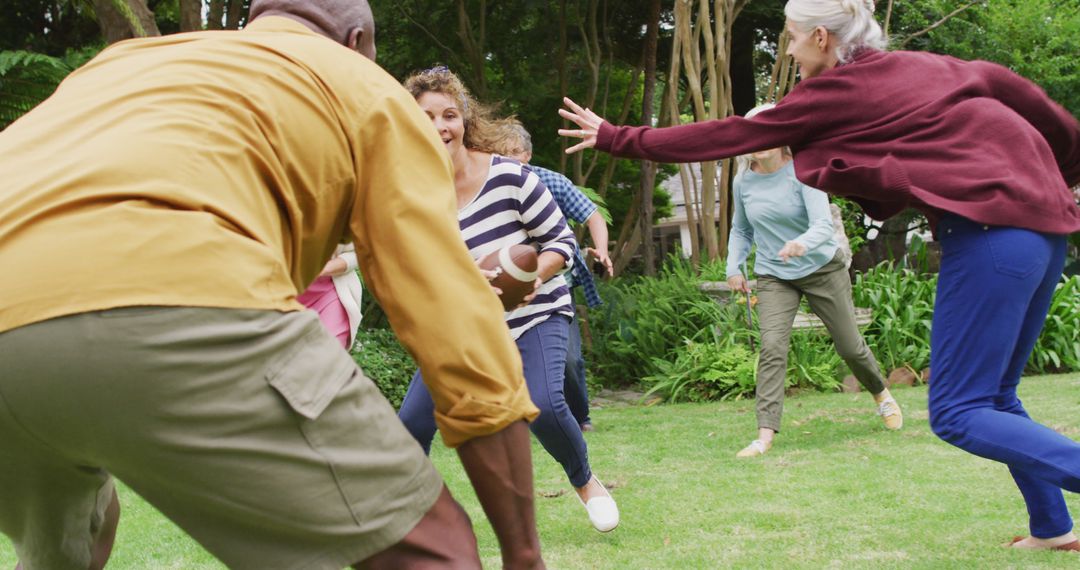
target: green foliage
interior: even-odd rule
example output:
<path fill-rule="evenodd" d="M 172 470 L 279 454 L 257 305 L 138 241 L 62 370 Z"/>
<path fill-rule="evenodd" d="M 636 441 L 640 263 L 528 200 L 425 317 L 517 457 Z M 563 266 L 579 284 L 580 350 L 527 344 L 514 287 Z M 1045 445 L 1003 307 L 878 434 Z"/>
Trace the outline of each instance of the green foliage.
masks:
<path fill-rule="evenodd" d="M 401 346 L 391 329 L 359 329 L 357 336 L 357 340 L 352 351 L 352 356 L 367 377 L 371 379 L 395 408 L 400 407 L 412 376 L 416 369 L 416 365 L 407 351 Z"/>
<path fill-rule="evenodd" d="M 847 373 L 846 365 L 836 352 L 832 339 L 824 329 L 800 329 L 792 331 L 790 342 L 785 386 L 813 389 L 819 391 L 835 391 L 839 389 L 843 375 Z"/>
<path fill-rule="evenodd" d="M 590 328 L 594 341 L 588 359 L 590 370 L 601 385 L 629 385 L 640 379 L 649 390 L 668 399 L 693 401 L 747 396 L 753 392 L 757 356 L 747 348 L 759 345 L 757 324 L 748 325 L 745 305 L 735 301 L 721 305 L 698 289 L 701 281 L 723 281 L 725 263 L 721 260 L 703 263 L 697 274 L 687 261 L 672 257 L 668 260 L 658 277 L 618 280 L 601 290 L 607 304 L 590 311 Z M 789 386 L 827 391 L 839 387 L 843 364 L 826 333 L 815 330 L 797 330 L 792 334 L 787 381 Z"/>
<path fill-rule="evenodd" d="M 865 338 L 881 365 L 886 371 L 906 365 L 917 370 L 930 366 L 930 334 L 937 280 L 937 275 L 922 274 L 909 269 L 895 269 L 887 263 L 883 263 L 856 277 L 853 293 L 855 305 L 873 308 L 873 320 L 864 332 Z M 1076 318 L 1080 313 L 1080 275 L 1063 278 L 1056 288 L 1042 333 L 1034 349 L 1026 369 L 1027 373 L 1067 372 L 1080 370 L 1080 321 Z"/>
<path fill-rule="evenodd" d="M 698 269 L 698 276 L 700 280 L 705 282 L 709 281 L 724 282 L 727 278 L 726 273 L 727 263 L 725 259 L 718 259 L 714 260 L 705 260 L 700 263 Z M 747 263 L 751 271 L 753 268 L 753 255 L 751 254 L 748 259 Z"/>
<path fill-rule="evenodd" d="M 70 50 L 62 57 L 58 57 L 26 51 L 0 51 L 0 131 L 52 94 L 63 79 L 75 69 L 91 59 L 101 49 L 100 45 L 76 50 Z"/>
<path fill-rule="evenodd" d="M 589 326 L 593 341 L 587 360 L 593 373 L 606 385 L 621 385 L 634 384 L 642 378 L 657 373 L 656 362 L 674 359 L 676 350 L 687 340 L 698 341 L 712 338 L 712 328 L 720 319 L 721 307 L 698 290 L 698 279 L 688 262 L 671 257 L 656 278 L 629 278 L 601 284 L 601 292 L 606 304 L 590 310 Z"/>
<path fill-rule="evenodd" d="M 848 239 L 852 254 L 856 254 L 866 241 L 866 237 L 869 226 L 864 222 L 865 218 L 865 214 L 860 206 L 851 201 L 838 196 L 831 196 L 831 202 L 835 204 L 840 208 L 845 234 Z"/>
<path fill-rule="evenodd" d="M 853 285 L 853 299 L 855 306 L 872 308 L 873 314 L 872 321 L 864 331 L 864 337 L 885 372 L 899 367 L 908 366 L 918 370 L 929 366 L 930 348 L 930 334 L 937 279 L 936 275 L 924 275 L 910 269 L 896 268 L 886 261 L 864 273 L 858 274 Z"/>
<path fill-rule="evenodd" d="M 729 399 L 753 395 L 755 389 L 756 357 L 745 346 L 731 345 L 716 338 L 712 341 L 698 342 L 688 341 L 678 348 L 673 361 L 656 359 L 654 363 L 657 372 L 642 379 L 643 385 L 649 387 L 646 396 L 656 394 L 673 403 L 682 400 L 697 402 Z"/>
<path fill-rule="evenodd" d="M 3 0 L 3 17 L 0 17 L 0 50 L 25 50 L 60 57 L 68 50 L 101 42 L 101 35 L 92 4 L 89 0 Z"/>
<path fill-rule="evenodd" d="M 1027 372 L 1038 374 L 1053 372 L 1080 371 L 1080 313 L 1080 276 L 1071 276 L 1062 280 L 1056 288 L 1045 324 L 1027 367 Z"/>
<path fill-rule="evenodd" d="M 919 49 L 952 55 L 964 59 L 983 59 L 1001 64 L 1039 84 L 1053 99 L 1080 118 L 1080 68 L 1077 64 L 1077 55 L 1080 51 L 1080 4 L 1073 0 L 994 0 L 980 3 L 964 11 L 928 33 L 913 40 L 905 49 Z M 957 2 L 945 0 L 919 0 L 896 3 L 894 37 L 901 37 L 926 28 L 957 7 Z"/>

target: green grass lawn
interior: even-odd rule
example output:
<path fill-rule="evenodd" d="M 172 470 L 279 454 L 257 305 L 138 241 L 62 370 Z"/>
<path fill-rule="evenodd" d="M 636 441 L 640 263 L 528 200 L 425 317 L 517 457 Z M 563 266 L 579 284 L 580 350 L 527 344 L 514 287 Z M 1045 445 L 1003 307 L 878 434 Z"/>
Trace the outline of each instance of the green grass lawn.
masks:
<path fill-rule="evenodd" d="M 1010 551 L 997 545 L 1026 531 L 1026 512 L 1005 467 L 969 455 L 938 440 L 928 428 L 925 387 L 893 391 L 907 414 L 904 430 L 894 433 L 883 429 L 867 394 L 804 394 L 788 398 L 783 430 L 771 452 L 761 459 L 737 460 L 733 455 L 755 435 L 753 401 L 609 408 L 594 411 L 597 430 L 587 435 L 594 470 L 613 490 L 622 512 L 622 525 L 610 534 L 594 532 L 556 462 L 534 444 L 538 521 L 546 560 L 550 568 L 646 569 L 667 568 L 1080 568 L 1080 556 L 1064 553 Z M 221 568 L 207 553 L 128 489 L 121 487 L 123 516 L 110 569 Z M 1080 374 L 1026 378 L 1020 392 L 1031 415 L 1073 438 L 1080 438 Z M 499 567 L 498 547 L 454 453 L 437 445 L 433 457 L 454 493 L 473 517 L 486 568 Z M 0 569 L 16 563 L 10 543 L 0 538 Z M 1080 497 L 1070 494 L 1066 497 L 1075 515 L 1080 515 Z"/>

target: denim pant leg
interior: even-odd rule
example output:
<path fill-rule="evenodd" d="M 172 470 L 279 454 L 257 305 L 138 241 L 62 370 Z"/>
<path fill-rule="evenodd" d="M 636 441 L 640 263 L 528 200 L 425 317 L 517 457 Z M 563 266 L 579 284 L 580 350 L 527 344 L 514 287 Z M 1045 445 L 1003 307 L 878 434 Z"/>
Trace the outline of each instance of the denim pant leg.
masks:
<path fill-rule="evenodd" d="M 564 384 L 565 360 L 569 319 L 561 315 L 553 315 L 546 320 L 523 333 L 516 341 L 523 361 L 525 378 L 531 399 L 540 411 L 539 416 L 530 424 L 530 428 L 547 452 L 563 467 L 571 483 L 576 487 L 583 487 L 592 477 L 588 461 L 587 447 L 579 425 L 572 415 L 565 399 Z"/>
<path fill-rule="evenodd" d="M 1073 527 L 1061 490 L 1080 491 L 1080 444 L 1030 419 L 1015 392 L 1021 375 L 1044 321 L 1064 263 L 1065 238 L 1017 228 L 987 227 L 952 215 L 942 220 L 938 230 L 943 252 L 931 337 L 931 367 L 933 376 L 929 392 L 930 421 L 934 432 L 944 440 L 971 453 L 1007 464 L 1027 504 L 1032 536 L 1047 538 L 1064 534 Z"/>
<path fill-rule="evenodd" d="M 589 402 L 586 379 L 586 369 L 582 351 L 582 343 L 578 319 L 574 318 L 570 322 L 568 329 L 568 339 L 565 375 L 565 398 L 572 414 L 579 424 L 585 424 L 591 421 L 589 413 Z"/>
<path fill-rule="evenodd" d="M 419 369 L 414 374 L 400 408 L 398 412 L 398 416 L 412 436 L 416 439 L 426 454 L 430 454 L 431 443 L 437 430 L 434 415 L 434 405 L 431 395 L 422 379 Z"/>

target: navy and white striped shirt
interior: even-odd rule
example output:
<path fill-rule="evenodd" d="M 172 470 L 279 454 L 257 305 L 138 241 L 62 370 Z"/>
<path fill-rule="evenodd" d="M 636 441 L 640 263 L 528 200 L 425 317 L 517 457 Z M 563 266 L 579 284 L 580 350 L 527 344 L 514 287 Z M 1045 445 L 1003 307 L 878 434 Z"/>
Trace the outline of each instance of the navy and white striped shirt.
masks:
<path fill-rule="evenodd" d="M 538 246 L 541 253 L 551 251 L 559 253 L 566 261 L 566 268 L 571 267 L 575 248 L 574 237 L 552 195 L 535 174 L 514 160 L 493 154 L 486 182 L 476 196 L 458 211 L 459 228 L 471 255 L 477 260 L 507 245 L 524 244 Z M 535 298 L 526 306 L 506 313 L 506 320 L 514 339 L 554 314 L 562 314 L 572 318 L 573 310 L 569 289 L 563 275 L 559 274 L 541 285 Z"/>

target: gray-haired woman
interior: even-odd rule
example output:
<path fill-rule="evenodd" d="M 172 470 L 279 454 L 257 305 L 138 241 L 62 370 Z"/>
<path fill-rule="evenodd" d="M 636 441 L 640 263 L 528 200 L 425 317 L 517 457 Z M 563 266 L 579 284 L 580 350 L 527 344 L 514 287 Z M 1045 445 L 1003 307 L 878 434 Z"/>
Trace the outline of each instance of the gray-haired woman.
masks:
<path fill-rule="evenodd" d="M 621 156 L 671 162 L 713 160 L 768 148 L 791 147 L 797 177 L 807 185 L 851 198 L 875 218 L 883 219 L 910 207 L 919 209 L 930 220 L 943 251 L 931 336 L 930 422 L 936 434 L 965 451 L 1007 464 L 1027 504 L 1031 536 L 1010 543 L 1021 548 L 1080 550 L 1061 489 L 1080 493 L 1080 444 L 1030 419 L 1015 392 L 1041 329 L 1064 264 L 1067 234 L 1080 230 L 1080 210 L 1068 188 L 1080 182 L 1080 123 L 1031 82 L 998 65 L 925 53 L 881 51 L 886 41 L 873 16 L 873 2 L 860 0 L 790 0 L 785 8 L 791 41 L 787 52 L 797 60 L 803 81 L 773 109 L 760 113 L 752 122 L 740 117 L 668 128 L 615 127 L 568 99 L 560 114 L 579 126 L 559 133 L 585 139 L 567 152 L 593 147 Z"/>

